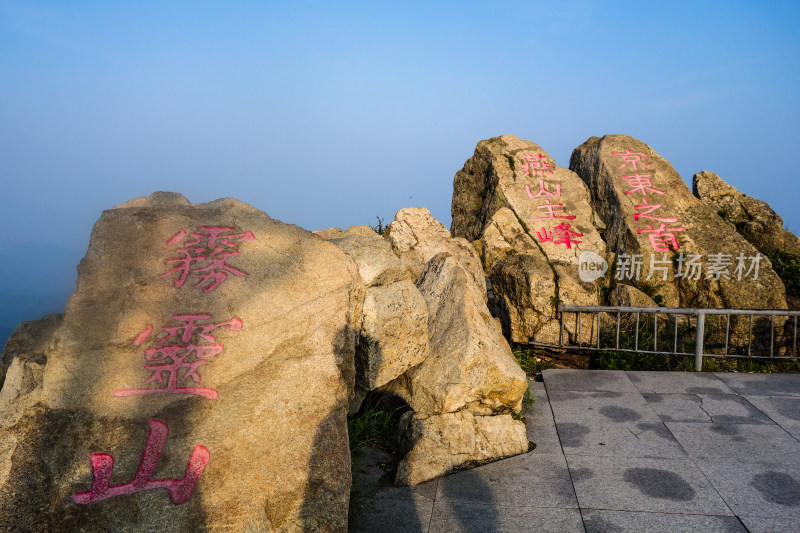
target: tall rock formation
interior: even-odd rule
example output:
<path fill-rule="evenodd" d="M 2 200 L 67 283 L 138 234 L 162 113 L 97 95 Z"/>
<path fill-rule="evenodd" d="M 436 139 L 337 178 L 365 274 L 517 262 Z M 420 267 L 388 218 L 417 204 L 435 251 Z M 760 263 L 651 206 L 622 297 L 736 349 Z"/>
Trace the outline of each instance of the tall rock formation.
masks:
<path fill-rule="evenodd" d="M 10 363 L 0 400 L 0 522 L 12 531 L 346 531 L 350 478 L 346 415 L 354 384 L 355 325 L 360 324 L 361 282 L 355 263 L 335 246 L 298 227 L 277 222 L 259 210 L 232 199 L 193 205 L 176 193 L 156 193 L 105 211 L 93 230 L 89 250 L 80 265 L 76 292 L 69 299 L 62 320 L 48 320 L 49 339 L 19 333 L 11 343 Z"/>
<path fill-rule="evenodd" d="M 589 190 L 584 182 L 573 172 L 557 165 L 550 155 L 537 144 L 510 135 L 504 135 L 479 142 L 473 155 L 455 175 L 452 205 L 452 234 L 472 241 L 480 251 L 495 294 L 500 299 L 499 306 L 505 332 L 515 342 L 526 343 L 533 338 L 539 341 L 556 342 L 559 334 L 557 304 L 597 305 L 602 277 L 583 282 L 579 271 L 581 254 L 588 251 L 600 262 L 606 259 L 606 245 L 601 236 L 604 226 L 591 207 Z"/>
<path fill-rule="evenodd" d="M 697 199 L 669 162 L 644 143 L 627 135 L 607 135 L 601 138 L 592 137 L 575 149 L 569 165 L 590 187 L 593 205 L 607 226 L 605 238 L 610 250 L 617 254 L 617 267 L 615 275 L 620 274 L 623 282 L 645 290 L 650 295 L 657 295 L 663 305 L 689 307 L 768 308 L 786 309 L 785 288 L 766 259 L 727 223 L 722 220 L 715 210 Z"/>

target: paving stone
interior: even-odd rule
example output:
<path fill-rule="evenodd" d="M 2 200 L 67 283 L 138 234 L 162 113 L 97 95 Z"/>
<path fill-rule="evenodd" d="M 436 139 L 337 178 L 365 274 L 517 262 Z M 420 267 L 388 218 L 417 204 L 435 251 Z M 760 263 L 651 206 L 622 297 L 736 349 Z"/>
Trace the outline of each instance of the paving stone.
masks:
<path fill-rule="evenodd" d="M 543 379 L 549 393 L 556 390 L 591 391 L 637 392 L 636 388 L 624 371 L 593 370 L 547 369 L 542 372 Z"/>
<path fill-rule="evenodd" d="M 782 428 L 795 438 L 800 440 L 800 423 L 784 423 L 780 424 Z"/>
<path fill-rule="evenodd" d="M 439 480 L 435 480 L 415 487 L 385 487 L 370 496 L 356 509 L 356 517 L 350 521 L 348 530 L 354 533 L 382 533 L 388 531 L 396 531 L 402 533 L 427 533 L 434 505 L 435 491 Z"/>
<path fill-rule="evenodd" d="M 771 518 L 751 517 L 745 516 L 740 518 L 750 533 L 787 533 L 800 531 L 800 518 Z"/>
<path fill-rule="evenodd" d="M 525 421 L 528 440 L 536 445 L 535 449 L 531 453 L 539 454 L 546 453 L 561 453 L 561 446 L 553 417 L 552 411 L 548 399 L 546 390 L 542 382 L 535 382 L 531 381 L 531 388 L 533 392 L 535 400 L 533 408 L 525 415 L 524 422 Z"/>
<path fill-rule="evenodd" d="M 440 479 L 436 500 L 451 502 L 476 502 L 493 505 L 577 508 L 577 503 L 565 457 L 561 454 L 538 454 L 528 453 L 488 464 L 481 467 L 452 474 Z"/>
<path fill-rule="evenodd" d="M 734 391 L 715 375 L 710 373 L 686 372 L 635 371 L 629 371 L 625 373 L 640 392 L 649 393 L 678 393 L 701 394 L 734 394 Z"/>
<path fill-rule="evenodd" d="M 716 373 L 714 374 L 738 394 L 747 395 L 778 396 L 800 396 L 800 374 L 752 374 L 730 373 Z"/>
<path fill-rule="evenodd" d="M 586 533 L 608 533 L 631 532 L 664 533 L 748 533 L 735 516 L 719 516 L 674 514 L 639 512 L 598 510 L 587 509 L 581 512 L 583 517 Z"/>
<path fill-rule="evenodd" d="M 688 456 L 667 428 L 662 421 L 638 422 L 625 424 L 589 421 L 584 423 L 578 422 L 559 422 L 558 431 L 564 453 L 570 455 L 610 456 L 623 457 L 680 458 Z"/>
<path fill-rule="evenodd" d="M 714 488 L 691 461 L 671 459 L 600 457 L 569 455 L 567 459 L 579 504 L 582 509 L 599 509 L 629 511 L 640 511 L 687 514 L 731 515 L 731 511 Z"/>
<path fill-rule="evenodd" d="M 666 425 L 683 448 L 693 459 L 704 460 L 724 461 L 736 464 L 771 461 L 777 464 L 792 464 L 800 467 L 800 442 L 777 425 L 729 424 L 706 424 L 671 422 L 665 422 Z"/>
<path fill-rule="evenodd" d="M 548 390 L 548 394 L 556 422 L 600 422 L 629 424 L 639 422 L 661 422 L 660 418 L 644 399 L 640 393 L 604 392 L 582 392 L 567 390 Z"/>
<path fill-rule="evenodd" d="M 762 463 L 742 463 L 734 461 L 708 461 L 696 460 L 695 462 L 724 499 L 736 515 L 767 518 L 796 519 L 800 516 L 800 467 L 776 464 L 774 461 Z M 780 461 L 781 457 L 775 458 Z"/>
<path fill-rule="evenodd" d="M 517 533 L 523 531 L 529 531 L 555 533 L 583 533 L 584 529 L 579 509 L 541 508 L 527 507 L 523 504 L 512 506 L 501 506 L 470 502 L 455 502 L 443 503 L 437 502 L 433 512 L 429 533 L 459 533 L 463 532 L 476 533 L 499 532 Z"/>
<path fill-rule="evenodd" d="M 768 396 L 746 395 L 745 399 L 779 425 L 800 423 L 800 397 L 790 396 Z"/>
<path fill-rule="evenodd" d="M 642 395 L 648 404 L 658 415 L 662 421 L 718 423 L 763 424 L 772 422 L 769 418 L 742 397 L 734 394 L 670 394 L 643 393 Z"/>

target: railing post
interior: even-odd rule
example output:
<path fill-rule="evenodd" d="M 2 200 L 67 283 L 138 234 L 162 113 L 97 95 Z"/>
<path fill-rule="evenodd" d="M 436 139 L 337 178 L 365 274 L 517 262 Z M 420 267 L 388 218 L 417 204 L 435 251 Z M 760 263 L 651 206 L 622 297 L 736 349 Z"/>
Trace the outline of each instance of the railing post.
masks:
<path fill-rule="evenodd" d="M 695 350 L 695 371 L 701 371 L 703 359 L 704 341 L 705 313 L 701 312 L 697 313 L 696 345 Z"/>

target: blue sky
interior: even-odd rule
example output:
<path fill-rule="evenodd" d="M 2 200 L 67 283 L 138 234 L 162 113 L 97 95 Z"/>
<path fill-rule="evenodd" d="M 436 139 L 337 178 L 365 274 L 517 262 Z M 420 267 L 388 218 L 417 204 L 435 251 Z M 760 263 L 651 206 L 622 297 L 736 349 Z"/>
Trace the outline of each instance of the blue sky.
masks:
<path fill-rule="evenodd" d="M 793 164 L 800 139 L 800 31 L 800 2 L 621 2 L 617 1 L 479 2 L 54 2 L 0 1 L 0 215 L 5 230 L 0 235 L 4 258 L 0 272 L 0 342 L 18 322 L 61 310 L 74 285 L 77 263 L 85 252 L 92 225 L 103 209 L 156 190 L 180 191 L 194 203 L 232 196 L 266 211 L 272 217 L 310 229 L 390 221 L 400 207 L 424 206 L 449 227 L 452 178 L 480 140 L 509 132 L 538 143 L 566 167 L 571 151 L 589 137 L 620 132 L 638 137 L 668 159 L 688 182 L 696 171 L 713 170 L 742 191 L 771 203 L 794 232 L 800 231 L 800 178 Z"/>

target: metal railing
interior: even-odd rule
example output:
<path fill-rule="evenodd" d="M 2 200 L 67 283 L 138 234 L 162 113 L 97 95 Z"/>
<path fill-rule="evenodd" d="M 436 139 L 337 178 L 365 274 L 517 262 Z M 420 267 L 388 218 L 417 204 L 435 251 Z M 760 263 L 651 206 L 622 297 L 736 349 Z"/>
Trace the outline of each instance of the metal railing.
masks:
<path fill-rule="evenodd" d="M 695 371 L 701 371 L 703 357 L 728 357 L 751 358 L 798 359 L 797 339 L 799 310 L 772 309 L 768 310 L 742 309 L 641 307 L 609 306 L 575 306 L 559 305 L 559 333 L 558 344 L 537 341 L 532 339 L 530 345 L 554 348 L 605 351 L 632 352 L 646 354 L 695 356 Z M 724 349 L 723 353 L 705 353 L 706 343 L 706 318 L 708 316 L 725 316 Z M 612 346 L 603 346 L 601 340 L 604 335 L 601 326 L 601 317 L 604 313 L 612 316 L 616 315 L 615 341 Z M 666 324 L 673 323 L 672 350 L 659 350 L 659 316 L 666 316 Z M 653 350 L 647 346 L 640 346 L 641 316 L 653 315 Z M 734 337 L 738 348 L 742 348 L 743 325 L 740 319 L 735 319 L 735 334 L 732 338 L 732 317 L 749 316 L 746 335 L 747 353 L 731 353 L 731 341 Z M 635 328 L 633 348 L 621 347 L 620 338 L 624 314 L 627 330 L 635 314 Z M 694 332 L 694 352 L 678 351 L 679 329 L 682 348 L 685 344 L 685 334 Z M 755 342 L 754 317 L 764 338 L 767 326 L 764 321 L 769 321 L 769 344 L 762 338 Z M 582 340 L 583 315 L 590 315 L 588 342 Z M 569 314 L 575 314 L 573 331 L 565 331 L 565 317 Z M 721 344 L 721 330 L 713 331 L 713 336 Z M 783 341 L 776 353 L 776 336 Z M 683 326 L 679 328 L 679 317 L 685 317 Z M 754 346 L 760 348 L 761 354 L 754 353 Z M 791 333 L 786 334 L 787 325 L 791 325 Z M 783 330 L 776 335 L 776 325 Z M 568 342 L 571 335 L 576 342 Z M 693 327 L 691 317 L 695 317 Z M 612 337 L 614 331 L 612 322 Z"/>

